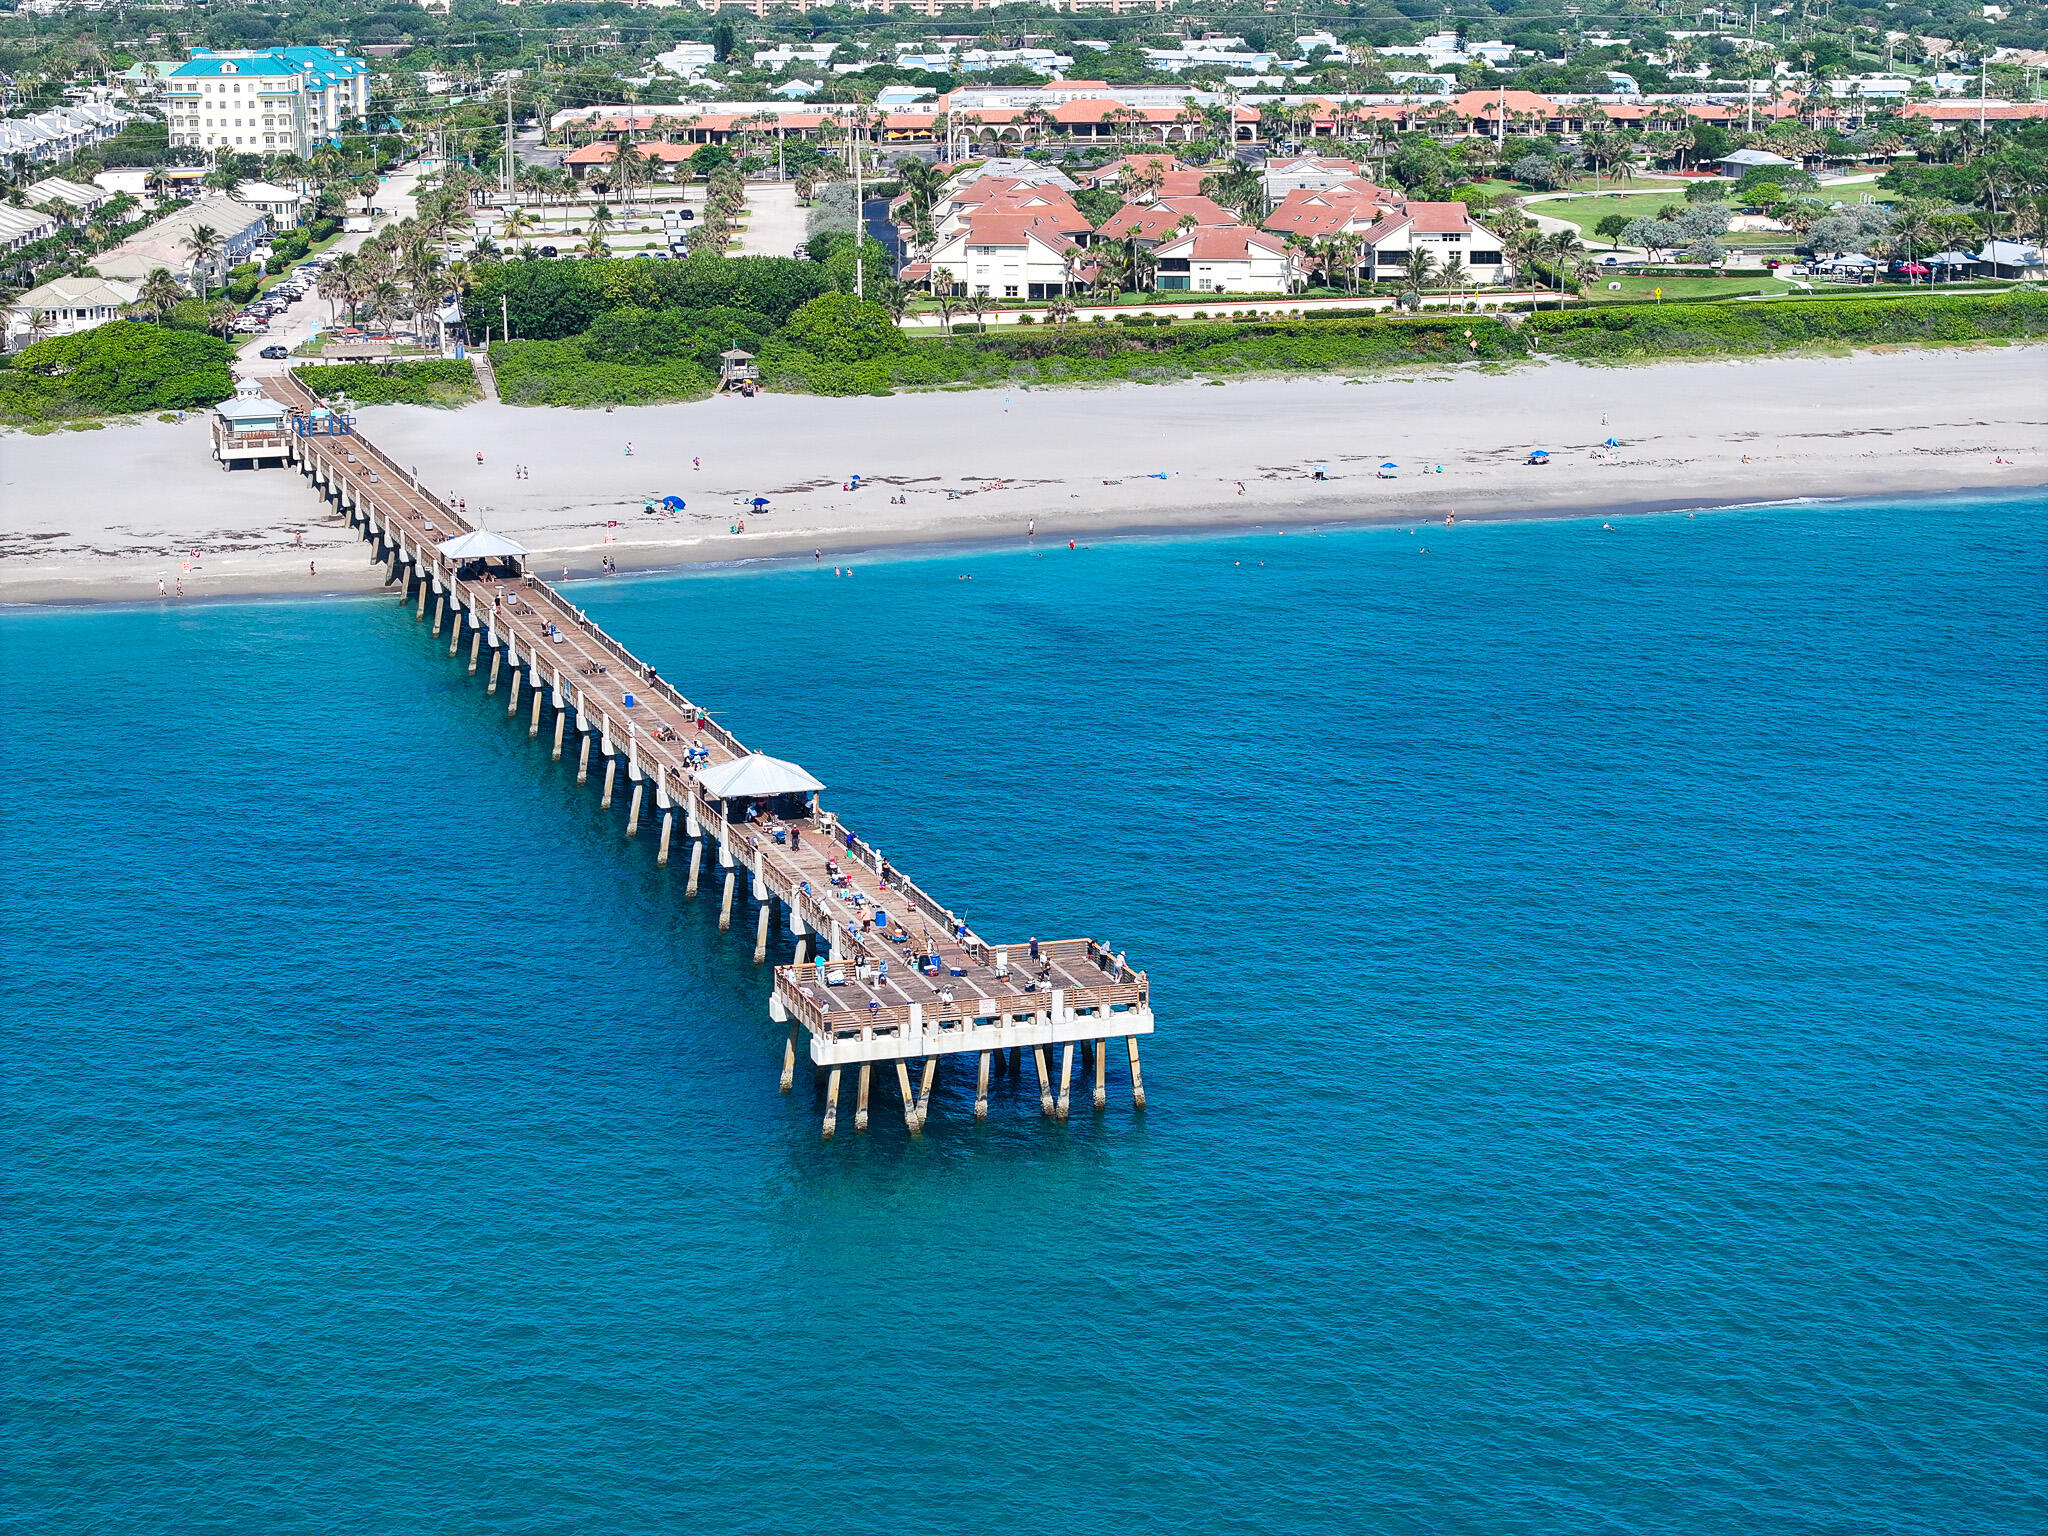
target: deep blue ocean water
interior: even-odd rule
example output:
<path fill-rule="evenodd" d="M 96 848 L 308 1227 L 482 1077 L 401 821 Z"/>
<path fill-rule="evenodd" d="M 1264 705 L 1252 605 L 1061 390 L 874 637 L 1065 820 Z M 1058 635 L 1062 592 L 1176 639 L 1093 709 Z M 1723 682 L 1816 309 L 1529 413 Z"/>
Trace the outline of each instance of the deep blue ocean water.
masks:
<path fill-rule="evenodd" d="M 1101 936 L 1151 971 L 1160 1020 L 1136 1117 L 1119 1062 L 1107 1111 L 1042 1122 L 1027 1074 L 974 1123 L 971 1075 L 944 1081 L 927 1135 L 911 1140 L 884 1085 L 871 1133 L 821 1145 L 812 1085 L 778 1096 L 779 1040 L 747 942 L 624 826 L 389 602 L 245 603 L 0 618 L 5 1086 L 4 1525 L 8 1531 L 302 1533 L 965 1531 L 1999 1533 L 2048 1529 L 2042 1024 L 2048 1015 L 2048 502 L 2021 498 L 1202 539 L 1009 550 L 586 586 L 594 611 L 755 745 L 810 765 L 840 813 L 991 936 Z"/>

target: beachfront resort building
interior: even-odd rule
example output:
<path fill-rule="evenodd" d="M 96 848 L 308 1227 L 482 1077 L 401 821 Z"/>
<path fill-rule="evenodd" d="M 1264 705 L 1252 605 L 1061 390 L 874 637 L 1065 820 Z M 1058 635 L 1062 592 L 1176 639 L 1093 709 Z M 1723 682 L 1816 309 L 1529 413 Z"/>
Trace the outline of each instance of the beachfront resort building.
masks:
<path fill-rule="evenodd" d="M 55 234 L 61 225 L 56 216 L 39 207 L 16 207 L 0 203 L 0 252 L 11 252 Z"/>
<path fill-rule="evenodd" d="M 32 184 L 24 190 L 24 202 L 33 209 L 53 206 L 69 209 L 72 218 L 88 218 L 110 202 L 116 194 L 103 186 L 56 177 L 49 177 Z"/>
<path fill-rule="evenodd" d="M 33 288 L 15 297 L 6 319 L 5 350 L 12 352 L 35 341 L 86 331 L 116 319 L 138 298 L 140 284 L 90 276 L 64 276 Z"/>
<path fill-rule="evenodd" d="M 91 101 L 30 113 L 20 117 L 0 119 L 0 160 L 13 164 L 18 155 L 22 163 L 33 165 L 54 165 L 66 162 L 88 147 L 115 137 L 132 117 L 130 113 L 105 102 Z"/>
<path fill-rule="evenodd" d="M 1164 292 L 1271 294 L 1291 291 L 1301 276 L 1293 252 L 1281 238 L 1240 224 L 1235 226 L 1198 228 L 1160 242 L 1153 251 L 1156 290 Z"/>
<path fill-rule="evenodd" d="M 221 52 L 199 48 L 162 83 L 172 146 L 262 154 L 310 156 L 319 145 L 337 140 L 345 123 L 368 115 L 370 74 L 367 62 L 322 47 L 291 47 L 268 50 Z"/>
<path fill-rule="evenodd" d="M 214 284 L 227 269 L 246 260 L 269 233 L 269 216 L 260 209 L 225 196 L 208 196 L 160 219 L 92 260 L 101 276 L 139 282 L 157 268 L 163 268 L 194 289 Z M 220 242 L 217 254 L 202 263 L 188 244 L 195 230 L 209 228 Z"/>
<path fill-rule="evenodd" d="M 922 270 L 905 269 L 906 279 L 926 279 L 938 290 L 962 296 L 1046 300 L 1083 287 L 1080 268 L 1086 263 L 1085 248 L 1061 227 L 1063 218 L 1005 212 L 976 213 L 935 245 L 927 264 L 918 264 Z"/>

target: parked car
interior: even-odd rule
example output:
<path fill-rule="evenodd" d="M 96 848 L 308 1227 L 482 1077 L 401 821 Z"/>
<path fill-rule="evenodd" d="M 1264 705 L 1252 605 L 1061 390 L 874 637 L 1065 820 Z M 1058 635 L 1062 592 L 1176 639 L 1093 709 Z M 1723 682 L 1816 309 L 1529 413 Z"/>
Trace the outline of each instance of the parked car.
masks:
<path fill-rule="evenodd" d="M 552 245 L 542 245 L 538 251 L 538 255 L 543 258 L 552 259 L 557 258 L 559 253 L 556 247 Z"/>
<path fill-rule="evenodd" d="M 678 217 L 682 221 L 693 221 L 695 218 L 695 211 L 687 207 L 680 210 Z"/>
<path fill-rule="evenodd" d="M 280 344 L 271 344 L 261 349 L 259 356 L 266 359 L 283 359 L 289 357 L 289 349 Z"/>

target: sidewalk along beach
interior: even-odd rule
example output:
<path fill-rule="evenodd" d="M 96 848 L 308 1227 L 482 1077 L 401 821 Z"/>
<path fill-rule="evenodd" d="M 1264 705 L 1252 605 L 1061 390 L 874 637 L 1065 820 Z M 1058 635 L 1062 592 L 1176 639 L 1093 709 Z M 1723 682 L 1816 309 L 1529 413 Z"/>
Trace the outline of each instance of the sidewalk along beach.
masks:
<path fill-rule="evenodd" d="M 1984 348 L 1620 367 L 1553 364 L 1355 379 L 1325 377 L 1057 390 L 992 389 L 849 399 L 785 395 L 594 411 L 478 405 L 458 411 L 378 406 L 362 413 L 365 432 L 436 491 L 463 499 L 472 518 L 531 547 L 540 570 L 584 573 L 787 556 L 842 562 L 893 544 L 1082 539 L 1122 530 L 1552 516 L 1602 510 L 2017 487 L 2048 482 L 2048 403 L 2037 349 Z M 291 470 L 222 472 L 210 457 L 203 412 L 182 424 L 141 421 L 90 432 L 8 437 L 0 470 L 0 602 L 138 601 L 181 586 L 187 596 L 376 591 L 383 575 Z M 672 496 L 682 510 L 648 511 Z"/>

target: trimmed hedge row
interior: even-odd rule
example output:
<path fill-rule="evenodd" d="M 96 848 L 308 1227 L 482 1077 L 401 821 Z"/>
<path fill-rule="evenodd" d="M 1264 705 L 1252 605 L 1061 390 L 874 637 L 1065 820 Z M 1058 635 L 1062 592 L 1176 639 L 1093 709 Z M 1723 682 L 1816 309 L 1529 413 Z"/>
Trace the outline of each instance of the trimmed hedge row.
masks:
<path fill-rule="evenodd" d="M 2016 291 L 1992 295 L 1856 299 L 1780 300 L 1752 303 L 1707 302 L 1654 305 L 1602 305 L 1533 314 L 1524 326 L 1540 351 L 1566 357 L 1591 359 L 1769 352 L 1818 344 L 1955 343 L 2048 336 L 2048 295 Z"/>

